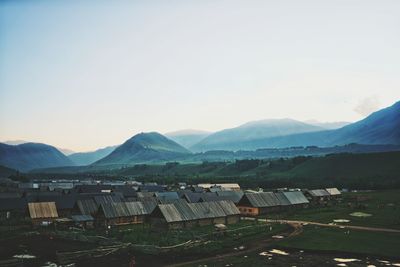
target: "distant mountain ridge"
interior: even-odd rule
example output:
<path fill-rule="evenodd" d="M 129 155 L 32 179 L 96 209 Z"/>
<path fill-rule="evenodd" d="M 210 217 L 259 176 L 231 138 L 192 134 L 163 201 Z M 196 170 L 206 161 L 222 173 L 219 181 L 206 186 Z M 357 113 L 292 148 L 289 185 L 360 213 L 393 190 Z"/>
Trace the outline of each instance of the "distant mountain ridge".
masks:
<path fill-rule="evenodd" d="M 308 124 L 291 119 L 269 119 L 267 120 L 255 121 L 244 124 L 237 127 L 220 131 L 210 135 L 198 143 L 189 148 L 191 150 L 197 152 L 204 152 L 210 150 L 229 150 L 233 151 L 242 150 L 254 150 L 260 148 L 264 148 L 269 146 L 264 146 L 257 140 L 262 140 L 265 138 L 280 136 L 284 136 L 292 134 L 299 133 L 322 131 L 325 129 L 324 128 Z"/>
<path fill-rule="evenodd" d="M 18 145 L 9 145 L 0 143 L 0 165 L 15 169 L 22 171 L 27 171 L 38 168 L 45 168 L 65 166 L 73 166 L 74 164 L 71 160 L 54 147 L 45 144 L 37 143 L 26 143 Z"/>
<path fill-rule="evenodd" d="M 280 148 L 295 146 L 319 146 L 324 147 L 328 146 L 343 145 L 351 143 L 366 144 L 385 144 L 400 145 L 400 101 L 389 107 L 380 110 L 373 113 L 364 119 L 335 130 L 329 130 L 314 132 L 288 135 L 286 136 L 278 136 L 256 140 L 259 147 Z"/>
<path fill-rule="evenodd" d="M 141 133 L 136 135 L 129 139 L 117 148 L 110 154 L 102 159 L 92 164 L 96 165 L 129 164 L 138 163 L 173 160 L 190 154 L 190 151 L 189 151 L 180 145 L 164 136 L 156 132 L 152 132 L 148 133 Z"/>
<path fill-rule="evenodd" d="M 115 150 L 118 146 L 109 146 L 104 148 L 103 148 L 95 150 L 96 151 L 84 152 L 74 153 L 68 156 L 69 159 L 73 161 L 76 165 L 81 165 L 79 166 L 87 165 L 91 164 L 105 157 Z"/>
<path fill-rule="evenodd" d="M 166 133 L 165 136 L 186 148 L 189 148 L 195 144 L 199 142 L 211 134 L 211 132 L 204 131 L 200 130 L 187 129 L 185 130 L 181 130 L 173 132 Z"/>

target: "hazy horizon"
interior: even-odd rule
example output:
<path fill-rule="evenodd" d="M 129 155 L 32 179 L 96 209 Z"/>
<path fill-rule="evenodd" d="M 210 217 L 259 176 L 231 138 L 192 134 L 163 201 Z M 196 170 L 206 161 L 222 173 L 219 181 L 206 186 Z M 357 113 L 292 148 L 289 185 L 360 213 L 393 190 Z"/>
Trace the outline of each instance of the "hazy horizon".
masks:
<path fill-rule="evenodd" d="M 285 1 L 119 1 L 115 3 L 85 1 L 81 2 L 59 1 L 4 1 L 0 3 L 0 140 L 22 140 L 40 142 L 80 152 L 118 144 L 139 132 L 157 131 L 163 133 L 184 129 L 215 131 L 236 126 L 250 121 L 278 118 L 290 118 L 302 121 L 313 120 L 328 122 L 360 120 L 372 112 L 391 105 L 400 99 L 400 50 L 400 15 L 400 1 L 330 1 Z"/>

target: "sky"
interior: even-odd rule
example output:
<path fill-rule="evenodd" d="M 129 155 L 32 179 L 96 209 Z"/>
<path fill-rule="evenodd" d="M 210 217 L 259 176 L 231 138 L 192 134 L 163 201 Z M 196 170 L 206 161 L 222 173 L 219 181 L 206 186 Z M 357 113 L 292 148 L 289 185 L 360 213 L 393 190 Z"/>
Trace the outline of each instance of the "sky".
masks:
<path fill-rule="evenodd" d="M 198 129 L 212 131 L 233 127 L 249 121 L 273 118 L 291 118 L 300 120 L 337 121 L 358 121 L 377 109 L 391 105 L 400 99 L 400 1 L 377 0 L 293 1 L 284 0 L 170 1 L 21 1 L 0 1 L 0 141 L 19 139 L 45 143 L 78 151 L 87 151 L 110 145 L 119 144 L 139 132 L 156 131 L 163 133 L 183 129 Z"/>

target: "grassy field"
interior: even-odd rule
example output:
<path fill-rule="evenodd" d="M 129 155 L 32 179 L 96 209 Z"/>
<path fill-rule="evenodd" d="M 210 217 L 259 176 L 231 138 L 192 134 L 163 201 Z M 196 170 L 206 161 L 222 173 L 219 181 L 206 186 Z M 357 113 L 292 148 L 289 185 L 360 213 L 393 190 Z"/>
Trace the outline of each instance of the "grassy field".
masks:
<path fill-rule="evenodd" d="M 323 251 L 338 251 L 342 252 L 367 254 L 381 256 L 394 257 L 398 258 L 400 255 L 400 234 L 392 233 L 383 233 L 351 230 L 341 229 L 325 228 L 313 226 L 306 226 L 303 233 L 300 235 L 292 238 L 286 239 L 279 243 L 280 247 L 294 248 Z"/>
<path fill-rule="evenodd" d="M 354 193 L 347 193 L 343 195 L 343 201 L 338 204 L 325 207 L 311 207 L 307 209 L 291 211 L 274 215 L 270 215 L 275 218 L 311 221 L 325 223 L 331 223 L 335 219 L 346 219 L 351 221 L 347 224 L 363 226 L 400 229 L 400 190 L 389 190 L 385 191 L 378 191 Z M 361 212 L 371 214 L 369 217 L 356 217 L 349 215 L 354 212 Z M 357 197 L 362 200 L 356 201 Z"/>

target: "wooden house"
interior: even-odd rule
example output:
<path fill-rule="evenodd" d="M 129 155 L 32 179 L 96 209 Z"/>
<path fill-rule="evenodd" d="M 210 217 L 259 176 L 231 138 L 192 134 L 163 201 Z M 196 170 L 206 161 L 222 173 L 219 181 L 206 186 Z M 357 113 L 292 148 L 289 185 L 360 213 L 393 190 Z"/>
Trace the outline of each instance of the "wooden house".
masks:
<path fill-rule="evenodd" d="M 96 215 L 96 225 L 103 226 L 116 225 L 137 224 L 144 223 L 145 217 L 148 213 L 144 206 L 141 202 L 110 202 L 101 204 L 98 212 Z"/>
<path fill-rule="evenodd" d="M 36 202 L 34 203 L 28 203 L 28 208 L 30 217 L 34 225 L 48 224 L 52 222 L 56 219 L 58 218 L 58 214 L 55 202 Z"/>
<path fill-rule="evenodd" d="M 187 203 L 184 201 L 177 201 L 169 204 L 161 204 L 157 206 L 150 216 L 150 221 L 153 226 L 160 227 L 165 227 L 171 229 L 179 229 L 179 228 L 217 224 L 229 224 L 238 222 L 240 218 L 240 212 L 232 201 L 201 202 L 197 203 Z"/>
<path fill-rule="evenodd" d="M 336 200 L 340 198 L 341 196 L 341 192 L 336 188 L 327 188 L 325 189 L 329 194 L 331 199 L 335 199 Z"/>
<path fill-rule="evenodd" d="M 245 193 L 237 205 L 242 215 L 256 216 L 278 211 L 280 207 L 280 202 L 273 192 L 261 192 L 259 193 Z"/>
<path fill-rule="evenodd" d="M 307 197 L 310 201 L 311 202 L 315 204 L 325 204 L 330 197 L 330 195 L 326 190 L 322 189 L 316 189 L 312 190 L 307 190 L 306 193 Z"/>

